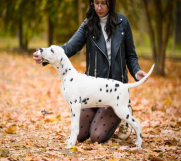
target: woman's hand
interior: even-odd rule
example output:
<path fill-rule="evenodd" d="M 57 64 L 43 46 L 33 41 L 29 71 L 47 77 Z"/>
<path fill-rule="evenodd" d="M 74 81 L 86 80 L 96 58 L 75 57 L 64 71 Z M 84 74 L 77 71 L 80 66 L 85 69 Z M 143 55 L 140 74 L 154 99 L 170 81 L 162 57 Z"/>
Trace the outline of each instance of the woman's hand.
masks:
<path fill-rule="evenodd" d="M 145 72 L 141 70 L 137 72 L 136 74 L 136 78 L 138 81 L 141 80 L 145 75 L 146 77 L 147 72 L 146 74 Z M 144 81 L 146 82 L 148 79 L 148 78 Z"/>
<path fill-rule="evenodd" d="M 33 58 L 35 61 L 35 62 L 39 64 L 42 63 L 42 59 L 40 58 L 38 53 L 37 52 L 39 49 L 36 49 L 36 53 L 35 51 L 33 54 Z"/>

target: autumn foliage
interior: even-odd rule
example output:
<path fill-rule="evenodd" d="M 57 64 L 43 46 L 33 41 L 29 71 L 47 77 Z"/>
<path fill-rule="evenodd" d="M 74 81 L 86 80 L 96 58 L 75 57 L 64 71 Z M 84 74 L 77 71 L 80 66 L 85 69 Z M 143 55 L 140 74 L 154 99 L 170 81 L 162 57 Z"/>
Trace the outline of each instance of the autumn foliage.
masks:
<path fill-rule="evenodd" d="M 82 143 L 78 143 L 70 149 L 66 149 L 66 141 L 70 134 L 70 125 L 71 121 L 70 114 L 70 109 L 63 99 L 61 93 L 61 82 L 57 73 L 51 65 L 43 67 L 34 62 L 32 56 L 22 55 L 22 53 L 13 53 L 1 51 L 0 56 L 0 160 L 23 160 L 27 161 L 34 160 L 70 160 L 74 161 L 83 160 L 106 160 L 110 161 L 125 160 L 153 160 L 157 161 L 170 160 L 181 160 L 181 77 L 180 62 L 167 60 L 165 69 L 166 77 L 160 77 L 152 74 L 147 82 L 137 87 L 130 89 L 131 104 L 133 108 L 133 115 L 141 122 L 143 139 L 142 150 L 136 150 L 133 142 L 136 137 L 134 131 L 128 139 L 124 140 L 120 140 L 117 136 L 117 130 L 108 142 L 100 144 L 92 143 L 89 139 Z M 83 74 L 86 64 L 73 57 L 71 60 L 75 68 Z M 140 65 L 145 72 L 148 72 L 153 63 L 149 60 L 139 59 Z M 54 114 L 42 114 L 41 109 Z M 129 74 L 129 82 L 134 82 L 133 78 Z"/>

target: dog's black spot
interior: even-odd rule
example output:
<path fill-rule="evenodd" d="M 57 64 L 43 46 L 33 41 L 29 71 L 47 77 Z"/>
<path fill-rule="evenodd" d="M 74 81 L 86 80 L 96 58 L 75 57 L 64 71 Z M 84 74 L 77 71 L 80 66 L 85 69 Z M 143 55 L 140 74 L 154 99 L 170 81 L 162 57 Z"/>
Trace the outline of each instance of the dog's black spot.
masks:
<path fill-rule="evenodd" d="M 108 84 L 106 84 L 106 87 L 108 87 Z"/>
<path fill-rule="evenodd" d="M 119 87 L 119 84 L 115 84 L 115 87 Z"/>
<path fill-rule="evenodd" d="M 118 107 L 118 104 L 117 105 Z"/>
<path fill-rule="evenodd" d="M 73 78 L 71 78 L 70 81 L 73 81 Z"/>
<path fill-rule="evenodd" d="M 62 69 L 64 66 L 65 65 L 62 65 Z"/>
<path fill-rule="evenodd" d="M 134 121 L 136 120 L 132 119 L 133 122 L 136 122 Z"/>
<path fill-rule="evenodd" d="M 117 100 L 119 100 L 119 96 L 117 96 Z"/>
<path fill-rule="evenodd" d="M 97 129 L 98 128 L 95 128 L 95 132 Z"/>
<path fill-rule="evenodd" d="M 117 89 L 116 87 L 114 91 L 115 91 L 116 93 Z"/>
<path fill-rule="evenodd" d="M 43 52 L 43 49 L 41 48 L 40 47 L 40 51 Z"/>
<path fill-rule="evenodd" d="M 112 88 L 110 91 L 111 94 L 112 90 Z"/>
<path fill-rule="evenodd" d="M 72 104 L 72 102 L 69 103 Z"/>
<path fill-rule="evenodd" d="M 100 103 L 102 100 L 99 100 Z"/>
<path fill-rule="evenodd" d="M 77 101 L 78 100 L 75 100 L 75 104 Z"/>
<path fill-rule="evenodd" d="M 129 113 L 126 118 L 127 120 L 129 117 Z"/>
<path fill-rule="evenodd" d="M 56 68 L 59 69 L 59 67 Z"/>
<path fill-rule="evenodd" d="M 112 117 L 112 115 L 109 116 Z"/>
<path fill-rule="evenodd" d="M 108 92 L 108 90 L 105 91 Z"/>
<path fill-rule="evenodd" d="M 65 73 L 62 74 L 65 75 Z"/>
<path fill-rule="evenodd" d="M 89 98 L 86 99 L 89 100 Z"/>
<path fill-rule="evenodd" d="M 62 57 L 60 61 L 64 60 L 63 59 Z"/>
<path fill-rule="evenodd" d="M 128 123 L 126 123 L 126 127 L 128 127 Z"/>
<path fill-rule="evenodd" d="M 66 68 L 65 70 L 66 74 L 68 71 Z"/>
<path fill-rule="evenodd" d="M 72 113 L 72 108 L 71 111 Z"/>
<path fill-rule="evenodd" d="M 83 126 L 80 127 L 83 128 Z"/>
<path fill-rule="evenodd" d="M 51 52 L 54 53 L 53 49 L 51 49 Z"/>
<path fill-rule="evenodd" d="M 71 68 L 68 69 L 71 70 Z"/>
<path fill-rule="evenodd" d="M 64 89 L 65 91 L 65 88 Z"/>
<path fill-rule="evenodd" d="M 79 97 L 79 103 L 81 103 L 81 97 Z"/>
<path fill-rule="evenodd" d="M 67 79 L 64 79 L 64 83 L 66 80 Z"/>
<path fill-rule="evenodd" d="M 87 104 L 87 102 L 84 103 Z"/>
<path fill-rule="evenodd" d="M 102 125 L 105 126 L 105 124 Z"/>
<path fill-rule="evenodd" d="M 73 117 L 75 117 L 75 114 L 73 114 Z"/>
<path fill-rule="evenodd" d="M 142 134 L 140 132 L 140 136 L 142 139 Z"/>
<path fill-rule="evenodd" d="M 89 115 L 85 116 L 88 117 L 89 117 Z"/>
<path fill-rule="evenodd" d="M 85 99 L 83 100 L 82 101 L 82 102 L 86 102 L 86 99 Z"/>
<path fill-rule="evenodd" d="M 100 88 L 100 91 L 102 91 L 102 88 Z"/>

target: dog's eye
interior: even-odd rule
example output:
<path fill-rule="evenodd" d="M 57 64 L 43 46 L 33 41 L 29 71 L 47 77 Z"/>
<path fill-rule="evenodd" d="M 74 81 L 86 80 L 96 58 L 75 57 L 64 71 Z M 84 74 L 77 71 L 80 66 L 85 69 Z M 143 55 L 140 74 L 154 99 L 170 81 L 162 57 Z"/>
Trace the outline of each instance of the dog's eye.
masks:
<path fill-rule="evenodd" d="M 51 52 L 54 53 L 53 49 L 51 49 Z"/>

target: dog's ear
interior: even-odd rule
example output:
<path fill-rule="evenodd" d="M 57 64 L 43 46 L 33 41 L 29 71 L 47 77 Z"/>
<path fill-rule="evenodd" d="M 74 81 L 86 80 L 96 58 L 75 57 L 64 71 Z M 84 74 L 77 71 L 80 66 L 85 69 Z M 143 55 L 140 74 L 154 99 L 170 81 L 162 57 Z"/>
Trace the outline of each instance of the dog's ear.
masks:
<path fill-rule="evenodd" d="M 45 66 L 51 63 L 46 62 L 42 62 L 42 65 Z"/>

